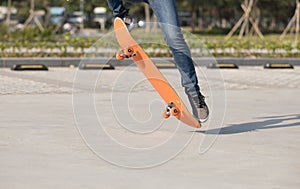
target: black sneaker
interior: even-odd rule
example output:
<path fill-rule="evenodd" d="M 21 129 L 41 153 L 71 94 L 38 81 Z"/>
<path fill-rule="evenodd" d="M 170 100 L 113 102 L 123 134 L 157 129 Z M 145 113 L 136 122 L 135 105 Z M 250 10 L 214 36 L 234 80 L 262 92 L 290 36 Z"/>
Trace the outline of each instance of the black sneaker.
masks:
<path fill-rule="evenodd" d="M 124 10 L 117 15 L 116 17 L 118 17 L 122 19 L 126 25 L 129 31 L 131 31 L 134 27 L 134 25 L 132 17 L 128 15 L 129 9 L 126 9 Z"/>
<path fill-rule="evenodd" d="M 209 117 L 209 109 L 206 103 L 205 102 L 205 97 L 203 95 L 199 94 L 199 95 L 189 97 L 189 100 L 192 107 L 193 113 L 196 119 L 198 119 L 198 121 L 202 123 L 207 121 Z"/>

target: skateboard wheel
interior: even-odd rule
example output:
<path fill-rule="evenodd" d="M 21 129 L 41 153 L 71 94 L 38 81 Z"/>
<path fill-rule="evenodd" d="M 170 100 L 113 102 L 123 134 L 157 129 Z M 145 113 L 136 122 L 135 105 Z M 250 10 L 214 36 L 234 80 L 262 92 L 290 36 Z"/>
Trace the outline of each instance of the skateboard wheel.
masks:
<path fill-rule="evenodd" d="M 123 52 L 121 51 L 119 51 L 116 55 L 116 59 L 120 60 L 124 60 L 126 58 L 123 56 Z"/>
<path fill-rule="evenodd" d="M 165 119 L 166 119 L 170 117 L 170 113 L 166 110 L 164 110 L 162 114 Z"/>
<path fill-rule="evenodd" d="M 125 52 L 128 57 L 132 57 L 134 53 L 134 50 L 131 48 L 127 48 L 126 50 L 125 48 Z"/>
<path fill-rule="evenodd" d="M 180 112 L 177 108 L 173 107 L 171 110 L 171 114 L 176 117 L 180 114 Z"/>

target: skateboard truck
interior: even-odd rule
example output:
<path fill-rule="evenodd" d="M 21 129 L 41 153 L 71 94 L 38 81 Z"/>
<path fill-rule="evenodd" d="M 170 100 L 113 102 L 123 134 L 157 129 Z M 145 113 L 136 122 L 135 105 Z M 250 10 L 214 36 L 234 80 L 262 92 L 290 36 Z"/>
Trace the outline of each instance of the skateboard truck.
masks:
<path fill-rule="evenodd" d="M 116 54 L 116 58 L 119 60 L 124 60 L 126 58 L 130 58 L 134 56 L 136 56 L 136 54 L 133 49 L 134 48 L 127 48 L 122 50 L 121 50 Z"/>
<path fill-rule="evenodd" d="M 170 102 L 167 106 L 165 110 L 163 112 L 163 117 L 165 118 L 169 118 L 171 114 L 172 115 L 176 117 L 178 117 L 180 115 L 180 111 L 177 109 L 176 105 L 172 102 Z"/>

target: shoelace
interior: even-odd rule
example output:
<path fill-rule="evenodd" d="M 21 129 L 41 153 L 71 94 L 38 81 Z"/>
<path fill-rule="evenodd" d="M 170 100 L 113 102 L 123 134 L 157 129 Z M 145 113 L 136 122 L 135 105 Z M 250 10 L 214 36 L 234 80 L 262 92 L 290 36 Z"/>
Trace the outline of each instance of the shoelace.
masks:
<path fill-rule="evenodd" d="M 194 103 L 197 107 L 198 108 L 204 108 L 206 104 L 205 101 L 205 97 L 201 95 L 200 96 L 196 96 L 192 98 L 192 99 Z"/>
<path fill-rule="evenodd" d="M 200 108 L 204 108 L 206 105 L 205 101 L 205 97 L 204 96 L 200 96 L 199 99 Z"/>

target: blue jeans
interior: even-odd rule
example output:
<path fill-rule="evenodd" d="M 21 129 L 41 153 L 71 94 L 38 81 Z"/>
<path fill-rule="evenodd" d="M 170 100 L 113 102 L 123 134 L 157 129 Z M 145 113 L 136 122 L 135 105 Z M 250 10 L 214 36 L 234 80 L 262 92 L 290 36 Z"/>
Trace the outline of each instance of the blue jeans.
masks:
<path fill-rule="evenodd" d="M 179 71 L 181 75 L 181 83 L 184 88 L 187 95 L 190 96 L 200 95 L 200 87 L 198 86 L 198 82 L 193 60 L 192 61 L 190 50 L 186 43 L 181 30 L 178 15 L 176 4 L 176 0 L 129 0 L 127 1 L 135 3 L 140 2 L 145 2 L 149 4 L 157 17 L 163 31 L 165 40 L 171 51 L 174 57 L 174 60 Z M 122 0 L 107 0 L 109 7 L 113 12 L 114 16 L 117 16 L 119 12 L 122 12 L 125 8 L 123 5 Z"/>

